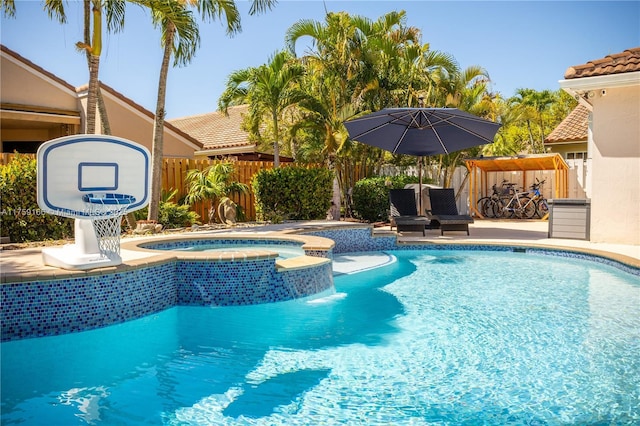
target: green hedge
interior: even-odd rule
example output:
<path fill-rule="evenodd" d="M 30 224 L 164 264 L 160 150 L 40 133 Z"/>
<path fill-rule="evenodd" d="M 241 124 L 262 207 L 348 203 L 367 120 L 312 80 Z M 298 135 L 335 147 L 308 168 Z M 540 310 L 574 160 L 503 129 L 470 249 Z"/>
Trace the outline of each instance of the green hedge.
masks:
<path fill-rule="evenodd" d="M 360 180 L 354 185 L 352 197 L 354 212 L 357 218 L 371 222 L 387 221 L 389 216 L 389 190 L 404 188 L 405 184 L 418 183 L 418 178 L 414 176 L 401 175 L 390 177 L 373 177 Z"/>
<path fill-rule="evenodd" d="M 276 223 L 286 220 L 304 220 L 325 219 L 331 205 L 333 172 L 323 168 L 308 169 L 299 167 L 282 167 L 269 170 L 262 170 L 255 174 L 251 183 L 256 201 L 256 211 L 258 220 L 270 221 Z"/>
<path fill-rule="evenodd" d="M 37 172 L 36 159 L 17 154 L 8 164 L 0 166 L 0 224 L 2 236 L 9 236 L 12 242 L 24 242 L 65 239 L 73 237 L 74 229 L 73 219 L 42 213 L 37 204 Z"/>

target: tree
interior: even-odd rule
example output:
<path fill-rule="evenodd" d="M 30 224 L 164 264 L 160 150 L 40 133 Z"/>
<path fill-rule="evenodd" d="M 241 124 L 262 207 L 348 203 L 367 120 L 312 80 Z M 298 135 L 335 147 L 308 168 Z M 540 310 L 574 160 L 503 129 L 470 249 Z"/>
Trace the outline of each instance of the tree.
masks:
<path fill-rule="evenodd" d="M 436 83 L 435 91 L 437 94 L 438 104 L 442 106 L 459 109 L 480 117 L 490 119 L 495 109 L 492 96 L 488 91 L 489 76 L 486 70 L 479 66 L 470 66 L 461 71 L 448 72 L 444 67 L 435 71 L 434 79 Z M 451 178 L 456 167 L 462 164 L 462 159 L 467 156 L 477 156 L 482 148 L 474 147 L 469 149 L 435 157 L 439 168 L 438 174 L 442 176 L 442 186 L 451 187 Z"/>
<path fill-rule="evenodd" d="M 139 1 L 151 9 L 153 23 L 161 28 L 162 34 L 163 58 L 160 71 L 154 127 L 152 150 L 152 174 L 148 220 L 157 220 L 159 204 L 161 195 L 161 183 L 165 111 L 165 103 L 167 80 L 169 65 L 172 55 L 174 59 L 174 65 L 186 65 L 193 57 L 199 45 L 199 35 L 198 26 L 190 8 L 195 8 L 204 20 L 212 20 L 224 17 L 227 33 L 231 35 L 241 30 L 239 13 L 234 0 L 169 0 L 161 2 L 151 0 Z M 252 0 L 252 5 L 249 12 L 252 15 L 269 9 L 275 4 L 275 0 Z"/>
<path fill-rule="evenodd" d="M 554 103 L 555 99 L 554 93 L 548 90 L 539 91 L 521 88 L 516 90 L 516 95 L 510 99 L 513 106 L 523 110 L 522 114 L 526 122 L 530 140 L 532 153 L 544 153 L 544 148 L 545 129 L 544 122 L 544 114 L 550 107 Z M 539 127 L 539 138 L 540 144 L 537 145 L 534 137 L 532 125 L 534 119 Z"/>
<path fill-rule="evenodd" d="M 229 106 L 248 103 L 250 128 L 254 134 L 260 134 L 260 127 L 263 122 L 269 122 L 273 140 L 274 167 L 279 167 L 280 163 L 281 121 L 286 110 L 304 99 L 305 95 L 299 88 L 299 81 L 304 71 L 302 66 L 288 53 L 282 51 L 275 54 L 270 58 L 267 64 L 254 68 L 249 68 L 233 72 L 228 78 L 225 90 L 218 101 L 219 109 L 226 113 Z"/>

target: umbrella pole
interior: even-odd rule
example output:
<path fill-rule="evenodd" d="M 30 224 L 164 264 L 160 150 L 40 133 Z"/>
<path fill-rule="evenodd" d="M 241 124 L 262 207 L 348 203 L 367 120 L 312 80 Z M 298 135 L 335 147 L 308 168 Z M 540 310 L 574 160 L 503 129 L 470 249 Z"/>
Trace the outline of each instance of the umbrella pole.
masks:
<path fill-rule="evenodd" d="M 418 164 L 419 186 L 419 215 L 423 215 L 425 213 L 423 212 L 422 189 L 423 180 L 422 173 L 422 169 L 423 157 L 419 155 L 418 160 Z"/>

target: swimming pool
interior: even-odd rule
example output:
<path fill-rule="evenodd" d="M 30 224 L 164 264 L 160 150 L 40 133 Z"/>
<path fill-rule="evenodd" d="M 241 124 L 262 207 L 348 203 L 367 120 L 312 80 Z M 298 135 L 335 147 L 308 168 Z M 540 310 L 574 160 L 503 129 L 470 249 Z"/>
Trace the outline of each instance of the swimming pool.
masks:
<path fill-rule="evenodd" d="M 2 343 L 2 423 L 61 424 L 393 424 L 632 424 L 640 422 L 640 288 L 637 278 L 612 267 L 578 259 L 564 259 L 525 253 L 451 250 L 390 250 L 398 261 L 378 269 L 334 277 L 335 288 L 311 299 L 248 306 L 218 307 L 179 306 L 123 324 L 72 334 Z"/>

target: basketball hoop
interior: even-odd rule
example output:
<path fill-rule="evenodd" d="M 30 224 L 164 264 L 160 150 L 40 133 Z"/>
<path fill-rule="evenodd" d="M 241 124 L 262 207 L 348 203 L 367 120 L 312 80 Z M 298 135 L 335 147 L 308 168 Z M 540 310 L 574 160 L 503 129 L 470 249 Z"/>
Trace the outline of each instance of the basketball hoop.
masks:
<path fill-rule="evenodd" d="M 119 258 L 120 250 L 121 218 L 126 212 L 129 205 L 135 202 L 135 197 L 129 195 L 109 193 L 102 194 L 86 194 L 81 197 L 87 207 L 88 218 L 92 222 L 101 255 L 110 259 Z"/>

